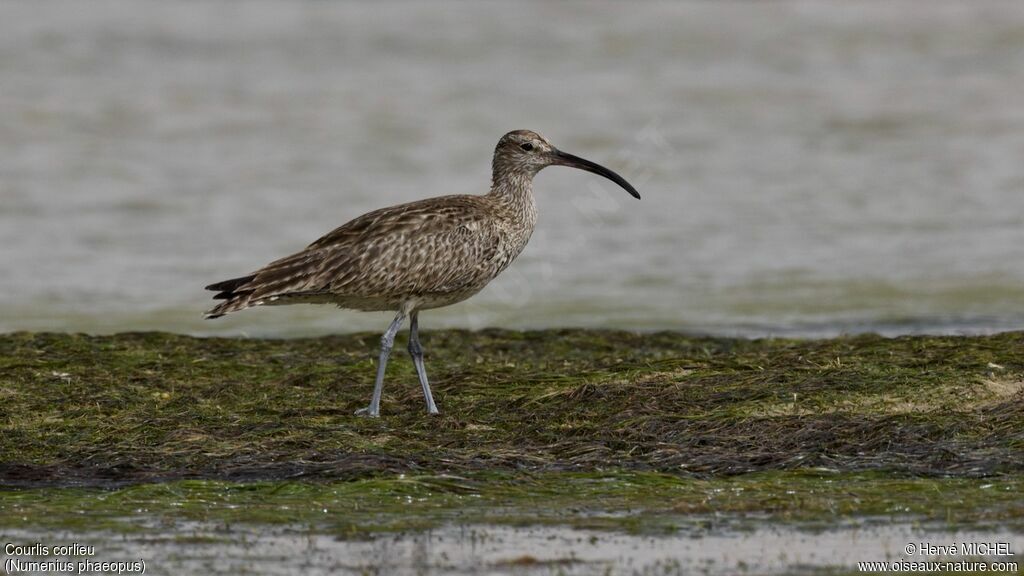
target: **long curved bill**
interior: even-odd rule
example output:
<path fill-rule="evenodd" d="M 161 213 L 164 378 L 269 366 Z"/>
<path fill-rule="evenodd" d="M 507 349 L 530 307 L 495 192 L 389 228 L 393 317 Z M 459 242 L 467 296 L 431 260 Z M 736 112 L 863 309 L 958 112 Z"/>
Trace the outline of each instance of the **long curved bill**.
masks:
<path fill-rule="evenodd" d="M 576 168 L 594 173 L 602 176 L 614 182 L 624 189 L 635 198 L 640 199 L 640 195 L 636 189 L 623 178 L 612 170 L 598 164 L 571 154 L 566 153 L 556 149 L 553 154 L 555 160 L 554 164 L 562 165 Z"/>

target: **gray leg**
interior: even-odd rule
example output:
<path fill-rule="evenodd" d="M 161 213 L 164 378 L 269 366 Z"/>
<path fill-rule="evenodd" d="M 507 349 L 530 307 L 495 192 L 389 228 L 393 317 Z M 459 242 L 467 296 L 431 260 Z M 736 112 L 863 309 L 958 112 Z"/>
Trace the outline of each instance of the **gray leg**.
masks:
<path fill-rule="evenodd" d="M 418 311 L 414 311 L 411 315 L 410 333 L 408 345 L 408 350 L 411 356 L 419 378 L 427 405 L 428 414 L 439 414 L 438 410 L 433 400 L 425 368 L 422 349 L 418 337 Z"/>
<path fill-rule="evenodd" d="M 403 312 L 399 311 L 387 330 L 382 337 L 382 344 L 379 358 L 379 362 L 373 394 L 371 402 L 368 407 L 356 411 L 356 415 L 361 415 L 373 417 L 378 417 L 384 377 L 387 363 L 393 346 L 395 336 L 399 329 L 405 317 Z"/>

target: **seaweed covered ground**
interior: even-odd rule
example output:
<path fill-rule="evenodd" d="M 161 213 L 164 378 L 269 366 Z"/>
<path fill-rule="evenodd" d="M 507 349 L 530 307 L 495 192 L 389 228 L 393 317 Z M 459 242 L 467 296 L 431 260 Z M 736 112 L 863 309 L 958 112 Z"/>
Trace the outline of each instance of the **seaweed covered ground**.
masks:
<path fill-rule="evenodd" d="M 925 559 L 901 554 L 906 542 L 1006 542 L 1014 556 L 985 556 L 981 570 L 1021 573 L 1024 500 L 1024 332 L 974 337 L 849 337 L 827 340 L 750 340 L 586 330 L 433 332 L 423 336 L 440 416 L 428 416 L 410 360 L 395 347 L 379 420 L 354 415 L 372 393 L 377 334 L 285 340 L 201 338 L 152 332 L 101 336 L 20 333 L 0 335 L 0 531 L 8 542 L 88 542 L 103 560 L 146 560 L 149 573 L 374 574 L 482 573 L 521 574 L 853 573 L 858 560 Z"/>
<path fill-rule="evenodd" d="M 585 330 L 511 331 L 489 330 L 426 332 L 427 364 L 442 415 L 428 417 L 412 367 L 399 342 L 388 371 L 380 419 L 356 417 L 353 412 L 367 403 L 373 383 L 377 334 L 282 340 L 199 338 L 161 333 L 132 333 L 109 336 L 21 333 L 0 336 L 0 483 L 7 486 L 104 486 L 183 479 L 256 480 L 291 479 L 368 479 L 396 473 L 415 474 L 646 472 L 701 479 L 759 472 L 820 468 L 836 472 L 876 472 L 919 477 L 978 477 L 1021 473 L 1024 463 L 1024 332 L 972 337 L 911 336 L 891 339 L 868 335 L 825 340 L 749 340 Z"/>

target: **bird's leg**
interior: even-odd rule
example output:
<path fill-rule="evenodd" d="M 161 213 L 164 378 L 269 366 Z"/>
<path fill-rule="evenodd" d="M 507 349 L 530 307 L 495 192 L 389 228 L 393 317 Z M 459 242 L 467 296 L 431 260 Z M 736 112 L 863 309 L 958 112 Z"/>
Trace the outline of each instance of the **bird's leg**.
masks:
<path fill-rule="evenodd" d="M 422 347 L 421 347 L 418 336 L 418 311 L 413 311 L 410 317 L 410 334 L 408 344 L 408 350 L 413 362 L 426 400 L 427 408 L 429 414 L 438 414 L 439 412 L 433 400 L 424 364 Z"/>
<path fill-rule="evenodd" d="M 370 405 L 366 408 L 357 410 L 355 414 L 365 416 L 378 417 L 384 377 L 387 363 L 393 346 L 395 336 L 399 329 L 405 317 L 404 311 L 399 311 L 387 330 L 383 335 L 381 340 L 382 344 L 379 358 L 379 362 L 372 399 Z"/>

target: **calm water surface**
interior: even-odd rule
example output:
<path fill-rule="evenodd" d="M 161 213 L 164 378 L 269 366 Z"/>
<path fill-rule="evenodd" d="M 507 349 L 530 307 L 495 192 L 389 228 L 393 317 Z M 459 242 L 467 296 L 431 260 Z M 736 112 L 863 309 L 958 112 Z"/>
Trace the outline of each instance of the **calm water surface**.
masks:
<path fill-rule="evenodd" d="M 378 574 L 419 576 L 450 574 L 501 576 L 606 576 L 613 573 L 640 576 L 675 576 L 698 574 L 710 576 L 845 574 L 857 572 L 858 562 L 1015 562 L 1020 567 L 1020 533 L 999 529 L 950 529 L 901 523 L 855 524 L 822 531 L 808 531 L 785 526 L 761 526 L 743 531 L 682 528 L 677 534 L 657 536 L 551 526 L 447 525 L 435 530 L 376 535 L 355 539 L 313 527 L 236 524 L 222 525 L 192 522 L 166 523 L 162 529 L 175 528 L 175 537 L 149 532 L 122 534 L 89 530 L 45 533 L 28 530 L 11 530 L 4 536 L 17 544 L 42 542 L 49 546 L 82 543 L 95 547 L 94 561 L 145 561 L 147 574 L 262 574 L 357 575 Z M 906 555 L 907 543 L 923 543 L 957 547 L 961 543 L 1007 543 L 1015 555 L 978 557 Z M 151 529 L 155 522 L 140 521 L 140 528 Z M 1002 575 L 1018 572 L 1001 570 Z"/>
<path fill-rule="evenodd" d="M 1024 2 L 896 2 L 557 4 L 262 2 L 7 2 L 0 8 L 0 330 L 168 330 L 206 334 L 291 335 L 384 328 L 389 317 L 312 307 L 252 311 L 210 323 L 199 317 L 209 303 L 204 284 L 249 272 L 370 209 L 433 195 L 486 192 L 492 145 L 511 128 L 536 128 L 562 148 L 618 169 L 643 192 L 640 202 L 590 174 L 552 167 L 535 180 L 542 219 L 526 253 L 498 280 L 470 302 L 425 316 L 424 327 L 534 327 L 580 325 L 747 334 L 827 334 L 858 330 L 975 332 L 1024 327 Z"/>

